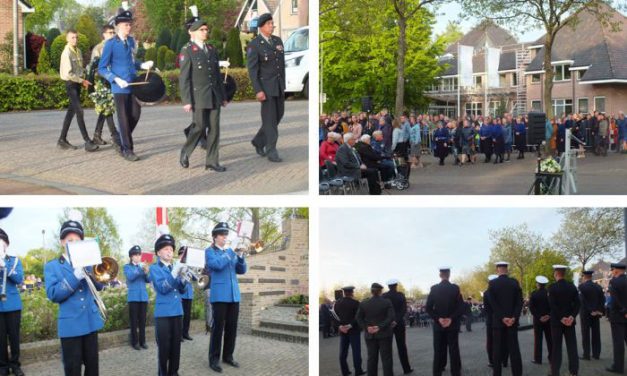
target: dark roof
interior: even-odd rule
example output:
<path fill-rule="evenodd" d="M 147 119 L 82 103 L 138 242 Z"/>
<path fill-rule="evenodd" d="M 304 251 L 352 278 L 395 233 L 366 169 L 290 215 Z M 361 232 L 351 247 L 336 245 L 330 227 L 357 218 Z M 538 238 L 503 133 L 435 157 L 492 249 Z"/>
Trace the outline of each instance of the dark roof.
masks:
<path fill-rule="evenodd" d="M 616 79 L 627 80 L 627 17 L 610 7 L 606 9 L 611 12 L 610 23 L 618 23 L 622 26 L 620 31 L 613 31 L 611 25 L 603 25 L 594 13 L 586 10 L 578 13 L 578 22 L 574 28 L 567 26 L 558 32 L 553 46 L 552 61 L 574 60 L 572 67 L 590 67 L 581 79 L 581 82 Z M 527 71 L 543 71 L 544 48 L 541 48 L 527 68 Z M 544 44 L 544 35 L 533 44 L 539 45 Z"/>
<path fill-rule="evenodd" d="M 25 6 L 29 8 L 33 8 L 33 6 L 27 1 L 23 0 L 19 0 L 20 4 L 21 3 Z"/>
<path fill-rule="evenodd" d="M 516 55 L 515 51 L 507 51 L 501 53 L 499 65 L 499 71 L 511 70 L 516 69 Z M 485 73 L 485 52 L 481 52 L 473 56 L 473 73 Z M 454 58 L 450 60 L 444 62 L 449 64 L 448 69 L 441 76 L 457 75 L 457 56 L 454 54 Z"/>
<path fill-rule="evenodd" d="M 484 20 L 463 36 L 458 42 L 448 47 L 446 51 L 448 53 L 456 53 L 457 49 L 457 44 L 469 46 L 472 46 L 476 49 L 485 47 L 486 41 L 490 47 L 501 47 L 518 43 L 517 39 L 507 30 L 497 25 L 492 20 Z"/>

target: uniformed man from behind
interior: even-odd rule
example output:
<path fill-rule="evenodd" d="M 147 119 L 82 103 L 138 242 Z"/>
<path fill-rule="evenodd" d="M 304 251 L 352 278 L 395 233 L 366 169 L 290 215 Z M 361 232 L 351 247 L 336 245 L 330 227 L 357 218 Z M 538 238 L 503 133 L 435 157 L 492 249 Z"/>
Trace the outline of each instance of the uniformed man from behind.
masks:
<path fill-rule="evenodd" d="M 449 281 L 450 277 L 450 267 L 442 267 L 439 269 L 441 281 L 440 283 L 432 286 L 426 302 L 426 311 L 433 320 L 433 336 L 434 350 L 433 375 L 437 376 L 441 375 L 445 367 L 446 357 L 447 352 L 450 354 L 451 376 L 459 376 L 461 373 L 461 360 L 458 341 L 461 317 L 464 312 L 464 304 L 459 287 Z"/>
<path fill-rule="evenodd" d="M 389 289 L 389 291 L 383 294 L 383 297 L 391 301 L 395 312 L 395 322 L 393 330 L 399 357 L 403 370 L 404 374 L 408 374 L 414 372 L 409 363 L 406 342 L 406 327 L 404 319 L 407 311 L 407 303 L 404 294 L 398 291 L 398 279 L 392 279 L 387 282 Z"/>
<path fill-rule="evenodd" d="M 529 308 L 533 318 L 534 342 L 533 363 L 538 364 L 542 364 L 542 349 L 543 335 L 546 341 L 549 363 L 552 358 L 552 348 L 551 325 L 550 320 L 551 314 L 546 286 L 549 281 L 547 277 L 539 275 L 535 277 L 537 289 L 531 295 L 529 301 Z"/>
<path fill-rule="evenodd" d="M 340 346 L 340 367 L 343 376 L 350 375 L 347 359 L 349 346 L 351 348 L 354 368 L 356 376 L 367 374 L 362 370 L 361 345 L 361 331 L 356 318 L 360 303 L 353 296 L 354 290 L 354 286 L 347 286 L 342 288 L 344 296 L 335 302 L 333 310 L 339 320 Z"/>
<path fill-rule="evenodd" d="M 491 306 L 488 298 L 489 294 L 487 290 L 483 294 L 483 302 L 485 313 L 486 339 L 486 349 L 488 356 L 489 361 L 488 366 L 493 368 L 493 354 L 494 350 L 493 339 L 493 331 L 492 320 L 493 310 Z M 502 367 L 507 367 L 507 362 L 508 356 L 506 343 L 502 341 L 501 347 L 503 348 L 502 361 Z M 488 276 L 488 282 L 499 277 L 495 274 L 493 274 Z"/>
<path fill-rule="evenodd" d="M 611 326 L 613 349 L 613 364 L 607 368 L 607 371 L 620 374 L 624 374 L 625 350 L 625 344 L 627 344 L 627 277 L 625 274 L 626 265 L 622 263 L 612 263 L 611 268 L 612 278 L 609 283 L 609 290 L 612 301 L 609 312 L 609 318 Z"/>
<path fill-rule="evenodd" d="M 551 330 L 553 346 L 552 348 L 551 371 L 551 375 L 559 376 L 562 359 L 562 336 L 566 343 L 569 365 L 568 367 L 570 375 L 577 375 L 579 367 L 575 325 L 575 318 L 579 312 L 580 306 L 580 302 L 577 289 L 573 283 L 566 281 L 565 276 L 567 266 L 563 265 L 553 265 L 555 282 L 548 289 L 548 295 L 551 312 Z"/>
<path fill-rule="evenodd" d="M 205 21 L 198 19 L 192 23 L 189 29 L 191 40 L 181 50 L 179 57 L 180 72 L 179 84 L 183 107 L 186 112 L 193 111 L 193 124 L 186 141 L 181 151 L 180 160 L 181 167 L 189 168 L 189 158 L 203 135 L 207 133 L 207 151 L 205 163 L 205 169 L 210 169 L 221 173 L 227 169 L 219 164 L 220 110 L 220 106 L 227 106 L 226 94 L 224 90 L 224 86 L 220 80 L 219 61 L 218 55 L 214 47 L 206 43 L 208 32 L 208 27 Z"/>
<path fill-rule="evenodd" d="M 24 276 L 22 264 L 18 257 L 9 255 L 8 248 L 10 244 L 8 235 L 4 230 L 0 229 L 0 290 L 3 290 L 5 294 L 4 299 L 0 299 L 0 339 L 0 375 L 8 375 L 11 371 L 14 376 L 23 376 L 24 374 L 20 367 L 20 325 L 22 309 L 22 303 L 18 286 L 23 282 Z M 6 286 L 2 286 L 3 281 L 6 277 Z M 8 350 L 10 347 L 10 358 Z"/>
<path fill-rule="evenodd" d="M 522 363 L 518 339 L 518 332 L 519 320 L 523 305 L 522 292 L 521 288 L 517 280 L 508 276 L 508 262 L 500 261 L 496 263 L 497 278 L 489 282 L 488 293 L 489 303 L 493 310 L 492 318 L 493 332 L 492 331 L 494 348 L 493 349 L 493 376 L 500 376 L 502 372 L 502 365 L 501 361 L 504 357 L 504 353 L 505 347 L 510 357 L 511 365 L 511 371 L 513 376 L 522 376 Z M 505 344 L 501 346 L 495 344 Z"/>
<path fill-rule="evenodd" d="M 605 296 L 602 287 L 592 281 L 592 276 L 594 272 L 591 270 L 583 271 L 583 281 L 578 287 L 581 301 L 580 316 L 580 320 L 583 348 L 582 360 L 590 360 L 591 353 L 594 359 L 599 359 L 601 350 L 600 318 L 605 314 Z"/>
<path fill-rule="evenodd" d="M 378 375 L 378 363 L 379 353 L 381 356 L 384 376 L 393 376 L 392 340 L 393 334 L 392 323 L 395 319 L 394 310 L 391 302 L 381 297 L 383 286 L 377 283 L 371 284 L 371 297 L 361 302 L 357 315 L 357 319 L 359 326 L 365 330 L 365 339 L 368 355 L 367 375 L 372 376 Z"/>
<path fill-rule="evenodd" d="M 261 115 L 262 125 L 258 132 L 251 142 L 258 154 L 266 157 L 273 162 L 279 162 L 283 160 L 279 157 L 276 147 L 278 139 L 278 126 L 284 114 L 285 90 L 285 59 L 282 39 L 273 35 L 274 26 L 272 16 L 269 12 L 258 17 L 258 26 L 259 34 L 249 44 L 247 50 L 247 66 L 249 75 L 257 100 L 261 102 Z"/>

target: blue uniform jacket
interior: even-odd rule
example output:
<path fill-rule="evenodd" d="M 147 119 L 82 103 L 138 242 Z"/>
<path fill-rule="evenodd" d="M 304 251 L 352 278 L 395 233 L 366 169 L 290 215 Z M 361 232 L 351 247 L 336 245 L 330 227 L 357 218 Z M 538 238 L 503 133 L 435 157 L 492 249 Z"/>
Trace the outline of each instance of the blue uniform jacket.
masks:
<path fill-rule="evenodd" d="M 140 266 L 129 263 L 129 264 L 124 265 L 124 273 L 126 277 L 128 291 L 127 292 L 127 302 L 148 302 L 148 293 L 145 284 L 150 282 L 149 276 L 145 274 L 143 270 Z"/>
<path fill-rule="evenodd" d="M 434 138 L 436 142 L 439 141 L 448 142 L 449 136 L 450 138 L 449 130 L 446 128 L 440 128 L 442 129 L 437 129 L 434 133 Z"/>
<path fill-rule="evenodd" d="M 491 138 L 492 130 L 492 126 L 487 124 L 483 124 L 480 128 L 479 133 L 480 137 L 486 137 Z"/>
<path fill-rule="evenodd" d="M 135 79 L 137 70 L 139 69 L 142 62 L 135 59 L 134 53 L 135 45 L 135 41 L 130 35 L 127 39 L 127 46 L 125 47 L 123 40 L 116 36 L 105 42 L 101 57 L 99 62 L 98 69 L 99 75 L 107 80 L 111 83 L 111 90 L 113 94 L 131 94 L 131 88 L 127 87 L 123 89 L 118 86 L 114 79 L 118 77 L 130 83 Z"/>
<path fill-rule="evenodd" d="M 183 315 L 182 304 L 181 299 L 186 290 L 187 284 L 179 278 L 174 278 L 171 273 L 168 267 L 160 261 L 150 266 L 150 277 L 156 292 L 156 300 L 154 314 L 154 318 L 165 317 L 170 317 Z"/>
<path fill-rule="evenodd" d="M 211 295 L 210 299 L 211 303 L 218 302 L 240 302 L 240 292 L 236 274 L 245 274 L 247 270 L 247 266 L 244 258 L 240 258 L 232 249 L 228 248 L 223 251 L 213 245 L 205 250 L 206 267 L 211 271 Z"/>
<path fill-rule="evenodd" d="M 104 325 L 97 306 L 85 279 L 78 280 L 74 275 L 73 267 L 62 256 L 47 263 L 44 268 L 44 275 L 47 297 L 52 301 L 59 304 L 58 319 L 58 334 L 59 338 L 73 337 L 86 335 L 92 333 L 101 329 Z M 94 281 L 94 284 L 97 290 L 102 290 L 103 285 Z M 85 269 L 90 271 L 91 267 Z"/>
<path fill-rule="evenodd" d="M 22 309 L 22 304 L 20 294 L 17 286 L 23 282 L 23 270 L 21 262 L 17 257 L 7 256 L 5 260 L 5 269 L 0 271 L 0 290 L 2 289 L 3 273 L 8 272 L 7 276 L 6 297 L 7 298 L 5 302 L 0 301 L 0 312 L 7 312 L 18 311 Z"/>
<path fill-rule="evenodd" d="M 521 135 L 526 135 L 526 127 L 524 122 L 522 123 L 515 123 L 514 127 L 514 131 L 517 132 Z"/>
<path fill-rule="evenodd" d="M 185 292 L 182 296 L 182 299 L 192 300 L 194 297 L 194 287 L 193 283 L 189 283 Z M 196 279 L 194 278 L 192 278 L 192 282 L 196 281 Z"/>

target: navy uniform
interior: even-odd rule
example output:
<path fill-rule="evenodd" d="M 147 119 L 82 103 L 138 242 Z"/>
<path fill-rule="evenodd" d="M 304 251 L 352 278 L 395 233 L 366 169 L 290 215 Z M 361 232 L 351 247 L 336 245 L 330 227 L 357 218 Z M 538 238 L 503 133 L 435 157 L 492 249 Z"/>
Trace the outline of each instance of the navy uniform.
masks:
<path fill-rule="evenodd" d="M 173 376 L 178 375 L 181 342 L 182 310 L 181 299 L 186 290 L 188 284 L 178 275 L 179 268 L 159 260 L 150 266 L 150 278 L 156 293 L 154 314 L 155 320 L 155 335 L 158 348 L 158 376 Z M 170 234 L 163 234 L 155 241 L 155 253 L 168 246 L 175 248 L 175 240 Z"/>
<path fill-rule="evenodd" d="M 487 290 L 483 294 L 483 303 L 485 315 L 486 339 L 486 349 L 489 361 L 488 366 L 493 368 L 493 331 L 492 320 L 493 310 L 490 304 L 489 299 L 489 294 Z M 501 345 L 499 345 L 503 348 L 502 361 L 502 367 L 507 367 L 507 362 L 508 356 L 506 342 L 502 341 Z M 498 277 L 497 275 L 490 275 L 487 280 L 490 281 Z"/>
<path fill-rule="evenodd" d="M 49 261 L 44 268 L 44 276 L 47 298 L 53 302 L 59 304 L 57 323 L 58 335 L 61 341 L 63 366 L 66 376 L 80 376 L 82 365 L 85 366 L 83 376 L 95 376 L 99 375 L 98 354 L 98 331 L 103 328 L 104 322 L 97 305 L 85 279 L 90 277 L 82 273 L 82 268 L 73 268 L 69 261 L 63 255 L 56 259 Z M 60 235 L 61 241 L 70 233 L 78 234 L 83 241 L 84 237 L 82 225 L 77 221 L 70 220 L 63 223 Z M 98 291 L 102 290 L 103 285 L 92 279 L 94 285 Z M 91 267 L 87 267 L 87 271 L 91 272 Z"/>
<path fill-rule="evenodd" d="M 219 57 L 214 47 L 202 41 L 190 40 L 181 50 L 179 56 L 180 73 L 179 80 L 179 86 L 183 105 L 192 105 L 194 120 L 185 144 L 181 150 L 180 163 L 183 168 L 189 167 L 188 159 L 194 150 L 202 136 L 206 134 L 207 142 L 206 169 L 211 169 L 220 172 L 225 171 L 224 167 L 219 165 L 220 107 L 226 104 L 226 94 L 224 90 L 224 86 L 220 80 Z M 207 26 L 206 22 L 199 19 L 190 26 L 189 31 L 195 32 L 203 26 Z"/>
<path fill-rule="evenodd" d="M 353 364 L 356 376 L 367 374 L 362 370 L 361 345 L 361 331 L 356 318 L 360 303 L 353 296 L 354 286 L 347 286 L 342 288 L 345 295 L 334 303 L 333 310 L 336 314 L 335 318 L 339 326 L 348 326 L 348 331 L 344 333 L 340 331 L 340 353 L 339 358 L 341 371 L 343 376 L 351 374 L 348 366 L 347 359 L 349 347 L 352 351 Z"/>
<path fill-rule="evenodd" d="M 588 280 L 582 283 L 578 287 L 581 299 L 580 318 L 581 332 L 582 336 L 583 352 L 582 359 L 589 361 L 592 347 L 592 358 L 599 359 L 601 351 L 600 319 L 603 315 L 605 311 L 605 297 L 602 287 L 592 281 L 591 278 L 593 271 L 584 271 L 583 274 L 587 276 Z"/>
<path fill-rule="evenodd" d="M 560 371 L 562 359 L 562 338 L 563 336 L 566 344 L 570 375 L 578 375 L 579 365 L 577 351 L 575 320 L 569 327 L 560 321 L 563 319 L 571 317 L 574 319 L 579 312 L 580 306 L 580 302 L 577 289 L 572 282 L 568 282 L 563 278 L 558 280 L 548 288 L 548 295 L 551 312 L 551 333 L 553 345 L 552 348 L 551 371 L 551 375 L 560 375 Z M 563 265 L 554 265 L 554 271 L 564 273 L 567 267 Z"/>
<path fill-rule="evenodd" d="M 22 304 L 20 294 L 17 286 L 23 282 L 23 269 L 20 261 L 17 257 L 5 255 L 3 264 L 0 268 L 0 292 L 3 288 L 2 281 L 6 272 L 6 287 L 4 288 L 6 295 L 3 299 L 0 299 L 0 375 L 8 375 L 11 370 L 14 375 L 19 376 L 24 375 L 20 367 L 20 327 Z M 0 228 L 0 247 L 4 248 L 5 252 L 1 252 L 6 255 L 6 250 L 10 244 L 8 235 Z M 9 344 L 11 356 L 9 357 L 6 351 Z"/>
<path fill-rule="evenodd" d="M 534 342 L 533 363 L 542 364 L 542 350 L 543 334 L 546 341 L 549 361 L 550 362 L 552 358 L 552 348 L 551 325 L 550 320 L 545 321 L 541 321 L 541 318 L 551 314 L 546 284 L 548 283 L 548 279 L 543 276 L 536 276 L 536 281 L 538 289 L 531 294 L 529 301 L 529 309 L 533 317 Z"/>
<path fill-rule="evenodd" d="M 609 311 L 609 318 L 611 326 L 613 349 L 613 364 L 607 370 L 614 373 L 624 373 L 625 349 L 625 344 L 627 344 L 627 277 L 625 274 L 626 264 L 614 263 L 611 266 L 612 271 L 617 273 L 610 281 L 609 286 L 609 290 L 612 301 Z"/>
<path fill-rule="evenodd" d="M 393 376 L 392 340 L 393 334 L 392 323 L 395 318 L 393 306 L 390 301 L 381 297 L 381 291 L 383 287 L 377 283 L 373 283 L 371 286 L 372 297 L 368 298 L 361 302 L 357 314 L 357 321 L 360 327 L 365 330 L 365 340 L 368 354 L 367 369 L 368 376 L 376 376 L 378 373 L 378 365 L 379 353 L 381 356 L 384 376 Z M 378 327 L 378 331 L 374 333 L 369 333 L 367 329 L 371 327 Z"/>
<path fill-rule="evenodd" d="M 246 273 L 247 267 L 245 259 L 237 254 L 230 248 L 220 248 L 215 243 L 205 250 L 206 269 L 211 272 L 211 293 L 210 300 L 212 305 L 213 319 L 213 326 L 211 332 L 209 355 L 209 367 L 218 373 L 222 371 L 219 363 L 221 355 L 223 362 L 234 367 L 240 367 L 233 357 L 237 332 L 237 324 L 239 312 L 240 293 L 237 275 Z M 216 225 L 212 231 L 213 238 L 219 235 L 227 235 L 230 229 L 226 223 L 221 222 Z M 224 345 L 222 340 L 224 334 Z"/>
<path fill-rule="evenodd" d="M 438 376 L 442 374 L 446 364 L 447 346 L 450 357 L 451 371 L 451 376 L 459 376 L 461 373 L 461 360 L 458 341 L 461 317 L 464 311 L 464 304 L 459 287 L 455 284 L 449 282 L 448 277 L 451 269 L 447 267 L 440 268 L 441 282 L 431 287 L 426 304 L 426 311 L 433 320 L 433 342 L 434 348 L 433 375 Z M 439 321 L 441 319 L 450 319 L 452 323 L 447 327 L 443 327 Z"/>
<path fill-rule="evenodd" d="M 145 338 L 145 331 L 147 310 L 147 306 L 149 298 L 146 286 L 150 281 L 149 275 L 145 273 L 143 268 L 140 264 L 135 264 L 131 261 L 123 267 L 127 285 L 127 300 L 129 307 L 130 335 L 130 344 L 136 351 L 141 348 L 148 349 Z M 141 248 L 135 244 L 129 251 L 129 259 L 134 255 L 141 255 Z"/>
<path fill-rule="evenodd" d="M 194 296 L 194 292 L 193 283 L 190 283 L 187 288 L 185 292 L 182 296 L 183 319 L 182 326 L 182 339 L 189 340 L 193 340 L 193 338 L 189 335 L 189 331 L 191 319 L 191 310 Z M 178 252 L 179 257 L 181 257 L 180 262 L 184 263 L 185 261 L 184 256 L 183 256 L 186 251 L 187 247 L 181 247 Z M 192 278 L 192 281 L 195 281 L 195 278 Z"/>
<path fill-rule="evenodd" d="M 271 162 L 281 162 L 276 147 L 278 137 L 278 126 L 284 114 L 285 90 L 286 85 L 285 70 L 285 59 L 282 39 L 273 35 L 267 37 L 260 33 L 249 44 L 247 50 L 247 67 L 253 89 L 256 94 L 263 92 L 266 98 L 261 104 L 261 111 L 262 125 L 258 132 L 251 142 L 260 156 L 267 156 Z M 265 23 L 271 21 L 272 17 L 270 13 L 265 13 L 258 17 L 258 28 L 262 27 Z"/>
<path fill-rule="evenodd" d="M 393 329 L 394 335 L 396 342 L 399 357 L 404 373 L 408 374 L 414 371 L 410 366 L 407 352 L 406 339 L 406 327 L 404 319 L 407 311 L 407 304 L 405 296 L 400 292 L 397 291 L 398 281 L 393 279 L 388 281 L 389 291 L 383 294 L 383 298 L 387 299 L 391 301 L 395 312 L 395 320 L 396 324 Z"/>
<path fill-rule="evenodd" d="M 502 362 L 505 358 L 504 353 L 506 350 L 510 357 L 512 376 L 522 376 L 522 363 L 518 339 L 518 332 L 519 320 L 523 304 L 522 291 L 517 280 L 509 277 L 506 273 L 508 265 L 506 262 L 497 262 L 496 267 L 503 272 L 496 278 L 489 282 L 488 293 L 489 303 L 493 310 L 492 319 L 493 333 L 493 344 L 504 344 L 504 346 L 494 346 L 493 351 L 493 376 L 500 376 L 502 371 Z M 513 318 L 514 322 L 511 326 L 507 326 L 502 320 L 506 318 Z"/>

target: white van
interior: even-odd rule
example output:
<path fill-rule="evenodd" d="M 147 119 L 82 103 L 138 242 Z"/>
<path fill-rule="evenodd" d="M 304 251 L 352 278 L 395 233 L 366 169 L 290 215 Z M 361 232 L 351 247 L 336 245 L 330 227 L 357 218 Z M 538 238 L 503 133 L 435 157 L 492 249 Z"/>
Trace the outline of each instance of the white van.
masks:
<path fill-rule="evenodd" d="M 302 93 L 308 99 L 308 79 L 310 60 L 308 37 L 309 27 L 305 26 L 295 30 L 287 39 L 284 43 L 286 74 L 286 94 Z"/>

